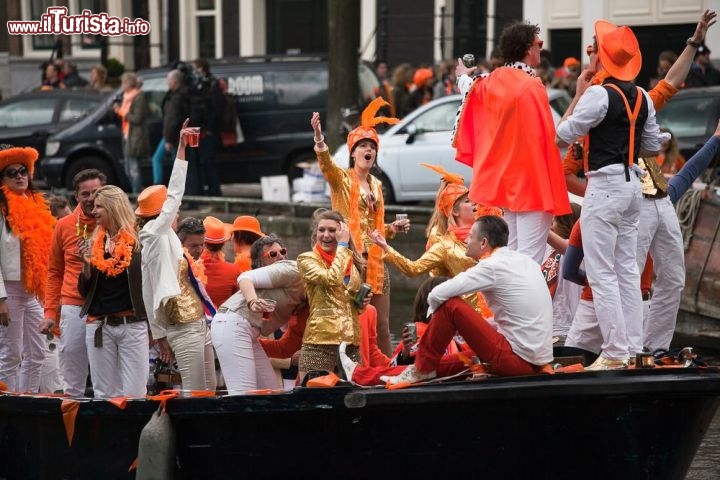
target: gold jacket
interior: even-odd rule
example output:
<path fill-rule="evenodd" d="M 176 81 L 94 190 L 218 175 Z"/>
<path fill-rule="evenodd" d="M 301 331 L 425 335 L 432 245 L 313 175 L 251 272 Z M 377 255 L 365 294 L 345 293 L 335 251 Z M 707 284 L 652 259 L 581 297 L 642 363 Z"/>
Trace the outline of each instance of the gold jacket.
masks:
<path fill-rule="evenodd" d="M 339 246 L 331 266 L 327 266 L 322 257 L 314 250 L 300 254 L 297 259 L 297 266 L 303 280 L 309 303 L 310 311 L 303 338 L 303 343 L 336 345 L 345 342 L 355 345 L 360 345 L 360 326 L 358 318 L 358 309 L 353 300 L 362 283 L 362 277 L 353 264 L 348 285 L 343 282 L 348 263 L 352 261 L 352 250 Z"/>
<path fill-rule="evenodd" d="M 407 276 L 413 277 L 432 272 L 434 276 L 444 276 L 453 277 L 477 264 L 476 260 L 466 256 L 466 245 L 457 239 L 453 233 L 448 232 L 444 235 L 434 235 L 434 244 L 418 259 L 414 261 L 405 257 L 390 246 L 385 257 L 385 261 L 394 266 Z M 486 316 L 482 309 L 485 302 L 480 293 L 470 293 L 462 297 L 479 313 Z"/>
<path fill-rule="evenodd" d="M 351 179 L 347 171 L 335 164 L 331 157 L 328 149 L 321 151 L 315 150 L 319 165 L 331 189 L 331 208 L 341 213 L 346 220 L 356 212 L 350 212 L 350 201 Z M 360 228 L 363 245 L 355 245 L 358 250 L 366 251 L 371 243 L 367 232 L 380 229 L 386 238 L 394 238 L 388 224 L 379 226 L 375 224 L 375 216 L 369 209 L 365 192 L 360 188 L 359 212 Z M 376 200 L 384 205 L 382 194 L 382 183 L 372 175 L 368 175 L 368 181 L 372 193 Z"/>

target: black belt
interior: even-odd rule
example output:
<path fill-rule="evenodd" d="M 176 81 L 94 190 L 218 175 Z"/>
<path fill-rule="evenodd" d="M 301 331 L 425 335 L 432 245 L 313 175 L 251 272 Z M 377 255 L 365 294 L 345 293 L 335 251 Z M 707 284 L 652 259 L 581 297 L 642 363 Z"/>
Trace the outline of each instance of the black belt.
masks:
<path fill-rule="evenodd" d="M 140 322 L 145 320 L 133 315 L 117 315 L 111 314 L 99 317 L 93 321 L 99 321 L 100 325 L 96 330 L 94 336 L 94 346 L 98 348 L 103 347 L 102 337 L 103 339 L 103 334 L 102 329 L 104 325 L 115 326 Z"/>
<path fill-rule="evenodd" d="M 659 199 L 663 198 L 667 196 L 667 193 L 662 191 L 663 190 L 658 189 L 655 194 L 649 194 L 643 193 L 643 197 L 650 199 Z"/>
<path fill-rule="evenodd" d="M 649 292 L 643 292 L 642 295 L 642 299 L 643 301 L 647 301 L 651 299 L 652 297 L 652 292 L 648 291 Z"/>

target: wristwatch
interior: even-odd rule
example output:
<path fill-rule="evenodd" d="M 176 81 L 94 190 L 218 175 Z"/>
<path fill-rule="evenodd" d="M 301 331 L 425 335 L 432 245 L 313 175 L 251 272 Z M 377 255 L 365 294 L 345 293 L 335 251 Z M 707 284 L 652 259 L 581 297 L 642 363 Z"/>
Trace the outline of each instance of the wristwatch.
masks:
<path fill-rule="evenodd" d="M 699 48 L 701 45 L 701 43 L 693 40 L 693 37 L 687 38 L 686 45 L 691 46 L 695 48 Z"/>

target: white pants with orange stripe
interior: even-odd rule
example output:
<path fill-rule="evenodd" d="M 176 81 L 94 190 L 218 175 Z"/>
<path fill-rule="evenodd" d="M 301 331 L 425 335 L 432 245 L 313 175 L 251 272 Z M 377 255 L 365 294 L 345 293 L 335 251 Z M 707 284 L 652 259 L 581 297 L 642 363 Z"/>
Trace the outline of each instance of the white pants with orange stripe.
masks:
<path fill-rule="evenodd" d="M 650 199 L 646 198 L 642 199 L 638 236 L 637 259 L 640 272 L 644 269 L 648 251 L 653 259 L 654 277 L 653 293 L 648 317 L 644 323 L 642 344 L 652 351 L 660 348 L 665 349 L 669 348 L 673 335 L 685 280 L 684 245 L 677 215 L 669 197 L 658 199 Z"/>

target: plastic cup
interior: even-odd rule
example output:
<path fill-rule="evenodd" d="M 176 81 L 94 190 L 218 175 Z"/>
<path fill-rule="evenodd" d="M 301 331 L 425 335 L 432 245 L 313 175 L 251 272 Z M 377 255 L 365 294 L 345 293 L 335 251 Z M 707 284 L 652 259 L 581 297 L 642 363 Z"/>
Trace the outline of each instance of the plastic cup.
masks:
<path fill-rule="evenodd" d="M 198 147 L 199 143 L 199 136 L 200 136 L 199 132 L 195 133 L 192 133 L 188 134 L 188 146 L 191 147 Z"/>

